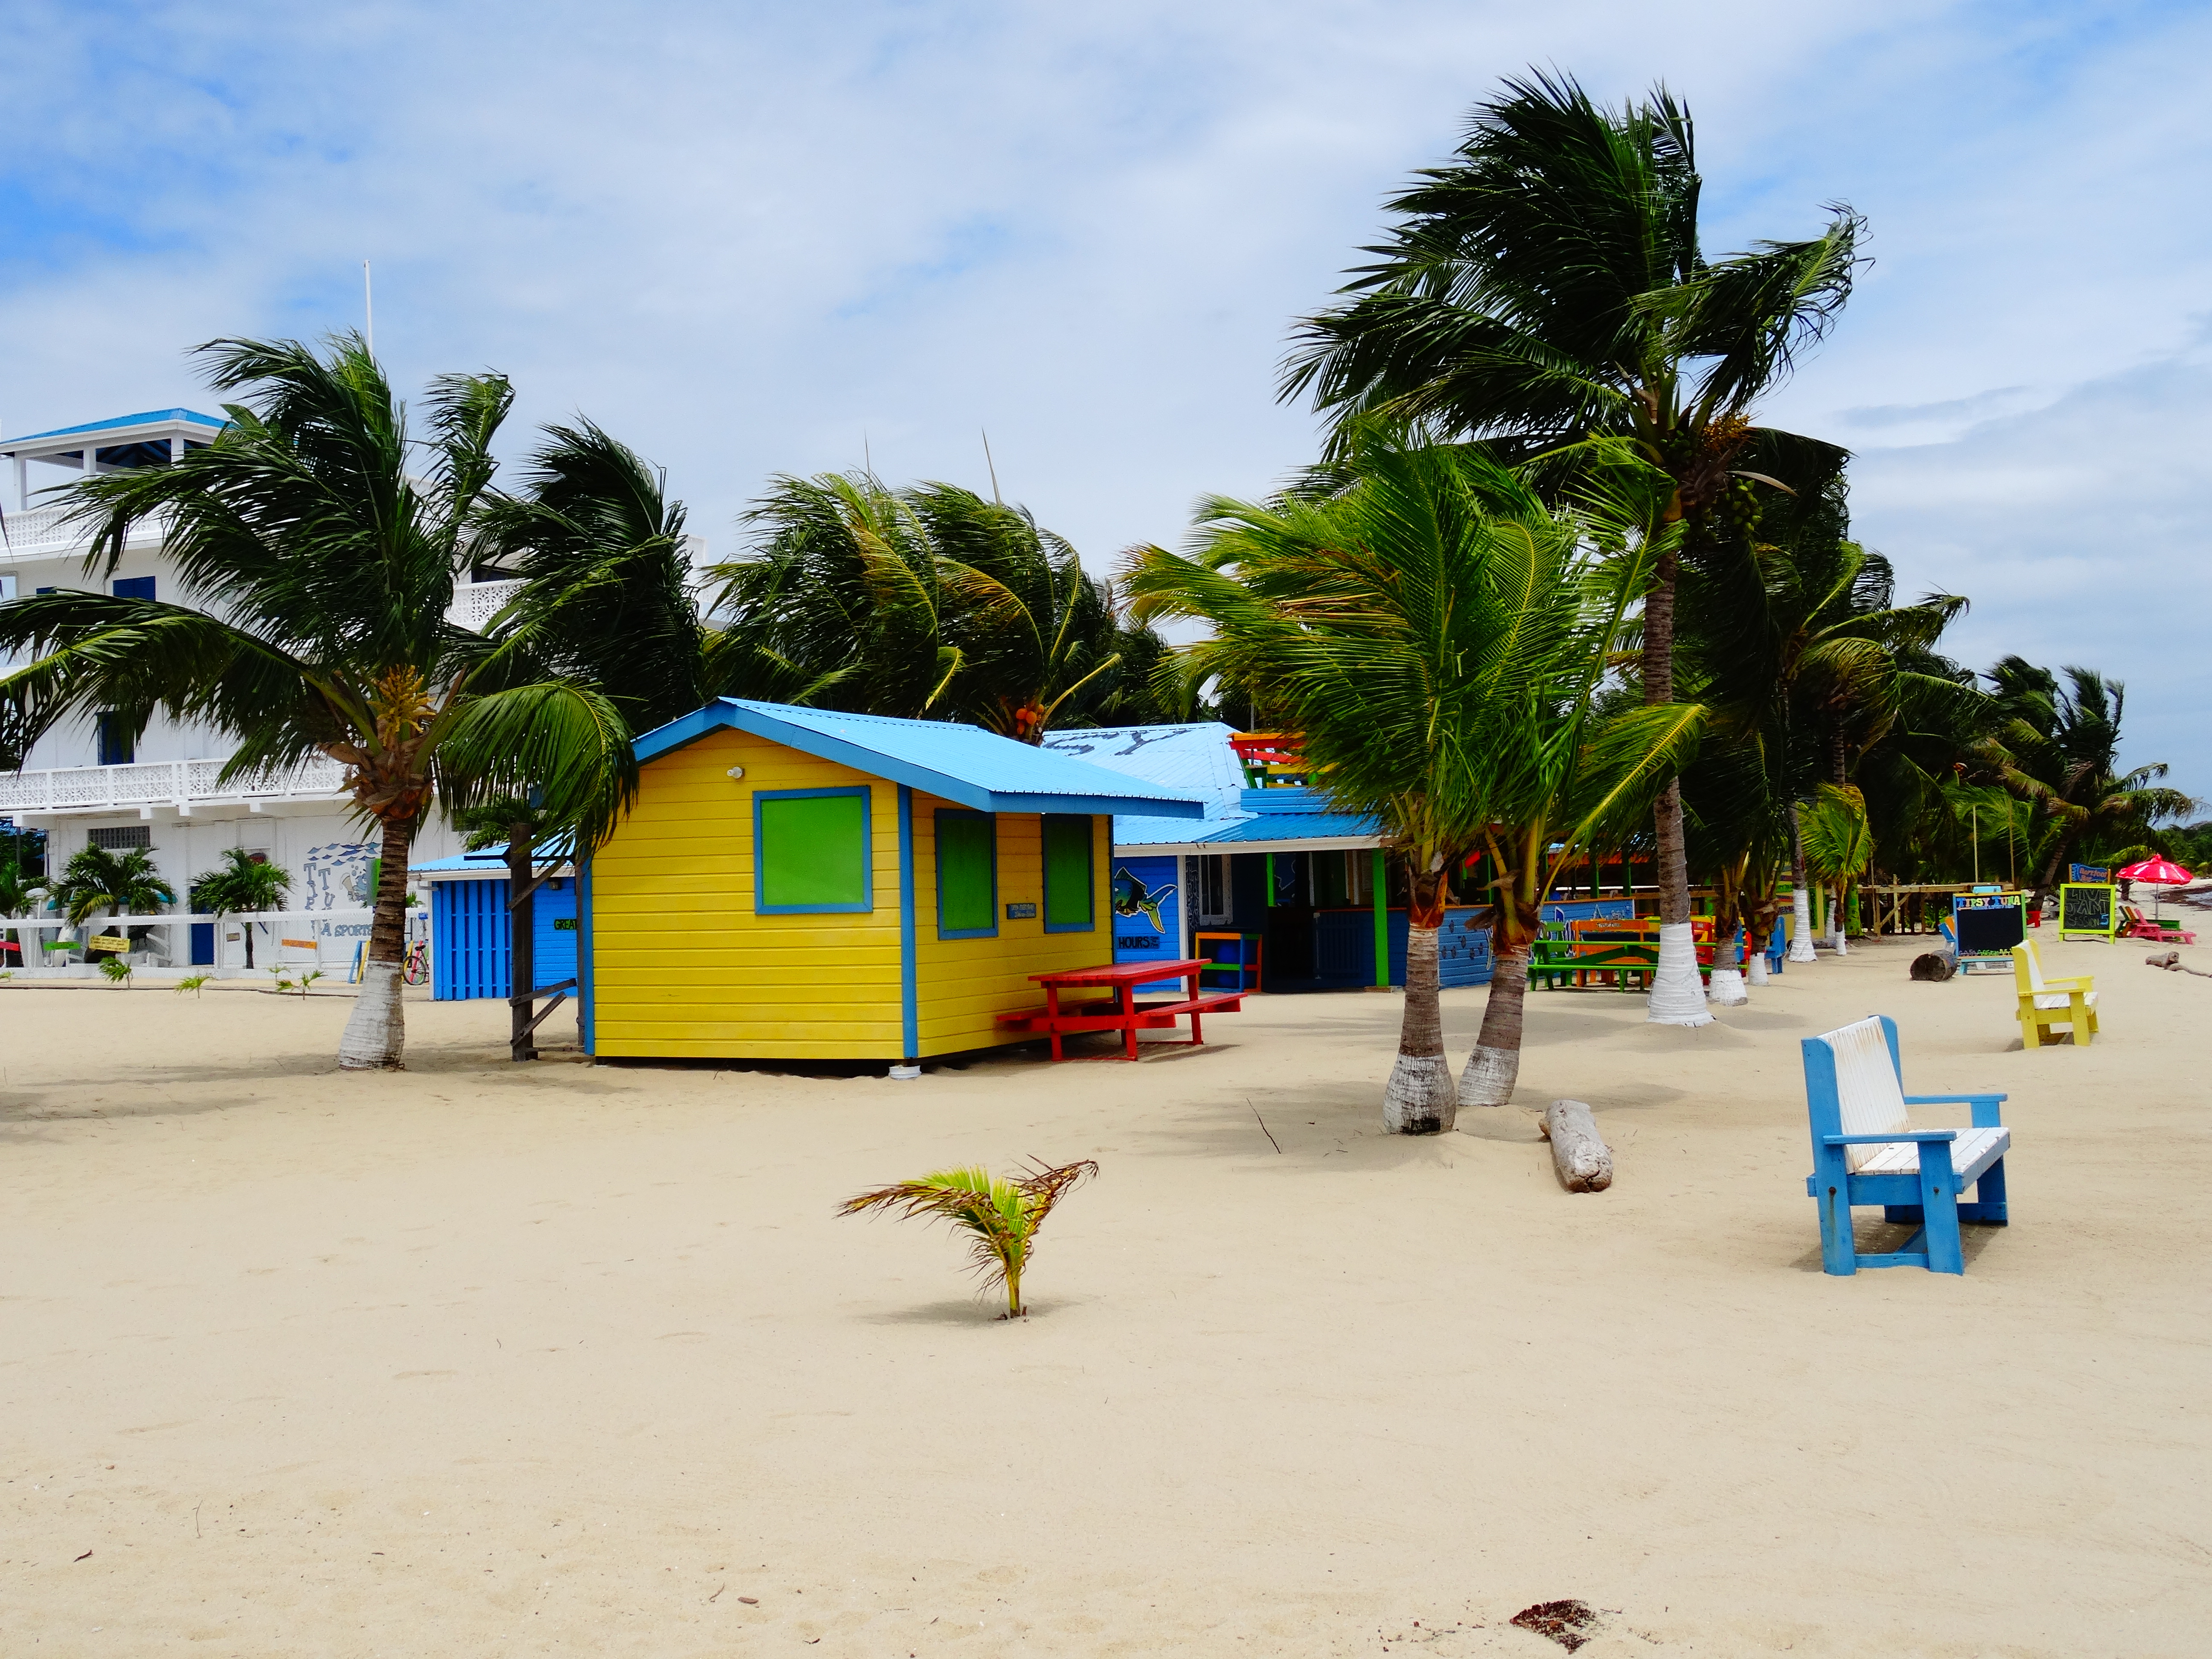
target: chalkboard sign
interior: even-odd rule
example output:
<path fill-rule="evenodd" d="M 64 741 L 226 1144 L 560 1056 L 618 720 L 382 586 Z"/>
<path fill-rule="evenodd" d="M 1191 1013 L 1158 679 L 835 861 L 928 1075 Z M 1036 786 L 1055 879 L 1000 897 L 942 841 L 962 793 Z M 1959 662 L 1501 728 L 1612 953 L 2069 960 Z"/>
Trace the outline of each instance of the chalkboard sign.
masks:
<path fill-rule="evenodd" d="M 1988 897 L 1960 896 L 1954 899 L 1954 931 L 1962 966 L 1971 958 L 2006 958 L 2012 948 L 2026 941 L 2026 921 L 2022 895 L 2009 894 Z"/>
<path fill-rule="evenodd" d="M 2062 939 L 2076 936 L 2101 938 L 2109 941 L 2116 931 L 2118 917 L 2116 887 L 2109 884 L 2062 884 L 2059 929 Z"/>

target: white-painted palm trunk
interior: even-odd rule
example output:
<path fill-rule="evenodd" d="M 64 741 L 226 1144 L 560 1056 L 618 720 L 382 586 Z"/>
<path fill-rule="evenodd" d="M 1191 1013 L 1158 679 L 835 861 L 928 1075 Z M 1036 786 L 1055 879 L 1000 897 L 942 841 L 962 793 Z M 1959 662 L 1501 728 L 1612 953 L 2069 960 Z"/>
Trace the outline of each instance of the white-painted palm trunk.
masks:
<path fill-rule="evenodd" d="M 1424 1134 L 1448 1132 L 1455 1126 L 1457 1097 L 1449 1062 L 1443 1052 L 1438 991 L 1438 928 L 1413 927 L 1408 929 L 1406 1000 L 1401 1047 L 1385 1091 L 1382 1115 L 1388 1133 Z"/>
<path fill-rule="evenodd" d="M 1711 1021 L 1697 963 L 1694 928 L 1691 922 L 1661 925 L 1659 957 L 1648 1004 L 1647 1022 L 1697 1027 Z"/>
<path fill-rule="evenodd" d="M 1831 890 L 1829 942 L 1835 953 L 1840 956 L 1849 954 L 1845 934 L 1843 890 L 1839 885 Z"/>
<path fill-rule="evenodd" d="M 401 973 L 398 963 L 373 961 L 365 964 L 364 975 L 355 1006 L 341 1039 L 339 1058 L 342 1069 L 374 1069 L 400 1066 L 404 1061 L 404 1034 Z"/>
<path fill-rule="evenodd" d="M 1516 1085 L 1524 1025 L 1528 949 L 1525 945 L 1516 951 L 1500 953 L 1494 958 L 1493 973 L 1477 1045 L 1461 1074 L 1457 1097 L 1462 1107 L 1498 1107 L 1509 1103 Z"/>
<path fill-rule="evenodd" d="M 1808 963 L 1816 960 L 1813 938 L 1812 910 L 1809 889 L 1801 884 L 1793 888 L 1792 906 L 1793 924 L 1787 957 L 1791 962 Z"/>
<path fill-rule="evenodd" d="M 1394 1133 L 1420 1134 L 1449 1132 L 1455 1125 L 1457 1098 L 1449 1060 L 1443 1055 L 1413 1055 L 1402 1053 L 1397 1055 L 1384 1093 L 1383 1115 L 1386 1131 Z"/>
<path fill-rule="evenodd" d="M 1712 972 L 1706 994 L 1709 1006 L 1728 1007 L 1744 1006 L 1749 1000 L 1744 973 L 1741 969 L 1716 968 Z"/>
<path fill-rule="evenodd" d="M 1748 986 L 1754 988 L 1768 985 L 1771 981 L 1767 954 L 1762 950 L 1750 956 L 1747 961 L 1746 971 Z"/>
<path fill-rule="evenodd" d="M 1498 1107 L 1509 1103 L 1516 1084 L 1521 1054 L 1518 1050 L 1479 1045 L 1470 1055 L 1459 1082 L 1460 1103 L 1471 1107 Z"/>

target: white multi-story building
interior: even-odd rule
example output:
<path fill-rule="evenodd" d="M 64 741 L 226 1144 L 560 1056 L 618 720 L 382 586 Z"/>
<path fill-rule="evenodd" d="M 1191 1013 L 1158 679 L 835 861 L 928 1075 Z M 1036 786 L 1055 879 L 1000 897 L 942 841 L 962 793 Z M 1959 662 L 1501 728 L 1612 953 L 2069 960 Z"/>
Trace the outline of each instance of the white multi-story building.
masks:
<path fill-rule="evenodd" d="M 357 910 L 369 901 L 368 867 L 379 851 L 340 793 L 341 766 L 319 757 L 281 774 L 217 781 L 233 746 L 207 729 L 177 724 L 157 713 L 141 732 L 118 715 L 76 720 L 40 738 L 16 773 L 0 771 L 0 817 L 46 832 L 48 871 L 56 872 L 84 845 L 150 848 L 155 863 L 183 900 L 193 878 L 216 866 L 225 848 L 242 846 L 286 868 L 293 878 L 287 910 Z M 205 446 L 222 426 L 219 416 L 169 408 L 0 441 L 0 457 L 13 461 L 15 504 L 0 526 L 0 598 L 102 584 L 111 592 L 190 604 L 154 523 L 137 527 L 115 571 L 86 570 L 87 533 L 62 526 L 62 508 L 39 503 L 41 491 L 67 477 L 172 463 L 190 449 Z M 180 968 L 191 961 L 228 967 L 243 961 L 240 945 L 217 941 L 204 926 L 164 952 Z M 480 627 L 514 591 L 512 582 L 464 584 L 451 614 L 462 623 Z M 452 830 L 434 817 L 416 842 L 417 862 L 460 850 Z M 307 931 L 341 940 L 367 927 L 357 919 Z"/>

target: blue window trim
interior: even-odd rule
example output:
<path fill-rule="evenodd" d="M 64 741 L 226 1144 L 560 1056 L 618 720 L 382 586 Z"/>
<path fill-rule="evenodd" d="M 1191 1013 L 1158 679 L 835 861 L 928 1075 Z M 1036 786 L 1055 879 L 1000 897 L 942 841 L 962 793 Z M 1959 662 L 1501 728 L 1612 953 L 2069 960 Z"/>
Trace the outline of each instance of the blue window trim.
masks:
<path fill-rule="evenodd" d="M 578 871 L 578 994 L 580 1006 L 580 1046 L 585 1054 L 596 1056 L 596 1004 L 593 947 L 592 863 L 587 860 Z"/>
<path fill-rule="evenodd" d="M 915 870 L 913 830 L 912 790 L 905 785 L 897 786 L 897 821 L 900 861 L 901 996 L 902 1055 L 907 1065 L 919 1064 L 918 976 L 915 914 Z"/>
<path fill-rule="evenodd" d="M 999 935 L 999 890 L 997 880 L 997 823 L 994 815 L 969 810 L 941 808 L 935 809 L 933 825 L 938 921 L 937 934 L 940 940 L 995 938 Z M 935 825 L 948 818 L 981 819 L 990 829 L 991 924 L 987 927 L 969 929 L 948 929 L 943 926 L 944 898 L 942 841 L 936 834 Z"/>
<path fill-rule="evenodd" d="M 1043 900 L 1042 909 L 1045 933 L 1088 933 L 1096 931 L 1098 893 L 1096 819 L 1086 814 L 1046 814 L 1040 817 L 1040 860 Z M 1055 817 L 1072 818 L 1085 825 L 1086 842 L 1090 849 L 1086 865 L 1090 878 L 1090 919 L 1081 923 L 1066 922 L 1056 923 L 1050 920 L 1053 908 L 1049 850 L 1046 843 L 1049 823 Z"/>
<path fill-rule="evenodd" d="M 753 851 L 756 913 L 760 915 L 871 913 L 874 908 L 873 881 L 872 789 L 868 785 L 793 790 L 753 792 Z M 863 901 L 856 903 L 771 905 L 765 901 L 765 872 L 762 835 L 763 803 L 772 800 L 858 796 L 862 799 Z"/>

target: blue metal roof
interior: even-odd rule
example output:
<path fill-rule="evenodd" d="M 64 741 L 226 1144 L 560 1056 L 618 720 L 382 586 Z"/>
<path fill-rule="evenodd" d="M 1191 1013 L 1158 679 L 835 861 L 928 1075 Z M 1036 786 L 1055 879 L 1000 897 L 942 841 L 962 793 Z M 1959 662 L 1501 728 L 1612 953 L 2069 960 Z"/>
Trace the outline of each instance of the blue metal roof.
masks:
<path fill-rule="evenodd" d="M 40 440 L 171 422 L 190 422 L 220 428 L 228 423 L 225 418 L 182 408 L 146 411 L 79 425 L 66 427 L 0 441 L 0 448 L 33 442 Z"/>
<path fill-rule="evenodd" d="M 1246 788 L 1243 767 L 1229 744 L 1232 728 L 1217 722 L 1172 726 L 1069 730 L 1048 733 L 1043 745 L 1152 782 L 1200 793 L 1206 802 L 1206 821 L 1194 826 L 1185 818 L 1126 815 L 1115 817 L 1115 844 L 1120 849 L 1218 848 L 1227 851 L 1297 850 L 1304 846 L 1375 845 L 1382 839 L 1382 826 L 1373 818 L 1335 811 L 1324 792 L 1309 788 Z"/>
<path fill-rule="evenodd" d="M 410 873 L 435 876 L 461 874 L 506 877 L 507 843 L 501 843 L 443 859 L 410 864 Z M 560 860 L 564 868 L 570 854 L 565 837 L 534 848 L 537 860 L 541 866 L 549 860 Z"/>
<path fill-rule="evenodd" d="M 1238 850 L 1240 844 L 1334 842 L 1368 844 L 1379 841 L 1382 830 L 1376 820 L 1363 815 L 1333 813 L 1270 813 L 1209 829 L 1196 839 L 1209 848 L 1218 846 L 1224 850 Z"/>
<path fill-rule="evenodd" d="M 720 728 L 736 729 L 987 812 L 1139 813 L 1169 819 L 1196 820 L 1206 814 L 1206 804 L 1183 791 L 1131 787 L 1128 776 L 1054 750 L 1035 747 L 964 724 L 866 715 L 724 697 L 641 737 L 635 746 L 641 763 Z"/>
<path fill-rule="evenodd" d="M 1106 728 L 1079 728 L 1047 732 L 1041 746 L 1157 786 L 1197 796 L 1203 801 L 1207 823 L 1239 817 L 1238 799 L 1243 786 L 1243 772 L 1228 741 L 1233 729 L 1217 721 L 1173 725 Z M 1184 817 L 1124 815 L 1115 817 L 1115 846 L 1187 842 L 1200 833 Z"/>

